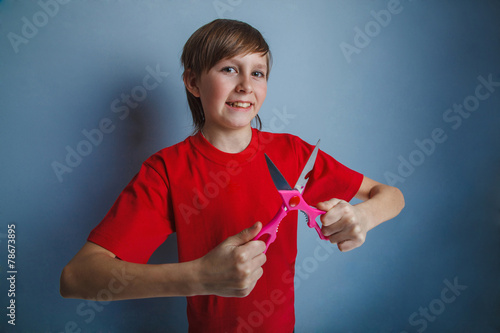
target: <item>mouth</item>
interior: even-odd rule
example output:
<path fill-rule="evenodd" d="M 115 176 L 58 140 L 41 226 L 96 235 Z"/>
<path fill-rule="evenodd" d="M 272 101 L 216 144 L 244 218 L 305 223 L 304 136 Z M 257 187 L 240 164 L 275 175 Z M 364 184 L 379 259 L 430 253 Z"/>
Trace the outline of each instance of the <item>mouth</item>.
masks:
<path fill-rule="evenodd" d="M 231 107 L 240 108 L 247 108 L 251 106 L 253 104 L 249 102 L 234 101 L 236 102 L 226 102 L 227 105 Z"/>

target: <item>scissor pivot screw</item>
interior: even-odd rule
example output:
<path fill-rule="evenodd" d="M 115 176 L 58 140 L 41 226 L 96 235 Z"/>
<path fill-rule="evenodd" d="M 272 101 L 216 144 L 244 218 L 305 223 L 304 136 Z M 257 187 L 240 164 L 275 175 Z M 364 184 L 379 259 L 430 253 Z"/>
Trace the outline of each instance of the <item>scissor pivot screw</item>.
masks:
<path fill-rule="evenodd" d="M 291 208 L 292 206 L 292 208 L 297 206 L 300 202 L 300 197 L 298 196 L 294 196 L 290 199 L 289 204 Z"/>

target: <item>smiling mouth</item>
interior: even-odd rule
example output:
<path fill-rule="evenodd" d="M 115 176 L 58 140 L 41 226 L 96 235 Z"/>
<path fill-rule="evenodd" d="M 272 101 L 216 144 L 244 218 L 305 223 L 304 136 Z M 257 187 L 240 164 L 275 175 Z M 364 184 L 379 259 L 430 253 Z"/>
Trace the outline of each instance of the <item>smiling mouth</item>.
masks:
<path fill-rule="evenodd" d="M 249 108 L 252 104 L 248 102 L 227 102 L 226 104 L 232 107 Z"/>

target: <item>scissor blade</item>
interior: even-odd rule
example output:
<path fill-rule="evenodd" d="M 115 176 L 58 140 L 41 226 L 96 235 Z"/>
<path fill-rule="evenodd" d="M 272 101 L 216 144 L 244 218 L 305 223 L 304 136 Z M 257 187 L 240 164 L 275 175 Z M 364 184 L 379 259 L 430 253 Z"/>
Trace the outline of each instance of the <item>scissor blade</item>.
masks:
<path fill-rule="evenodd" d="M 297 182 L 294 187 L 296 189 L 301 193 L 303 192 L 309 179 L 307 176 L 309 173 L 313 168 L 315 164 L 316 159 L 319 147 L 320 140 L 319 139 L 308 160 L 301 173 Z"/>
<path fill-rule="evenodd" d="M 269 157 L 268 157 L 266 153 L 265 156 L 269 172 L 275 185 L 278 190 L 292 190 L 292 189 L 277 167 L 274 164 Z"/>

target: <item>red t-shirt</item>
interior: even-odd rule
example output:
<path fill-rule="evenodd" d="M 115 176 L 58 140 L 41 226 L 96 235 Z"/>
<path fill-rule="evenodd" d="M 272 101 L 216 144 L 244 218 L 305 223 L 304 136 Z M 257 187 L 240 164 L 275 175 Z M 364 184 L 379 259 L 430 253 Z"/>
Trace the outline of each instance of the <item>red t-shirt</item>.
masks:
<path fill-rule="evenodd" d="M 262 132 L 254 129 L 250 145 L 242 152 L 237 154 L 225 153 L 215 148 L 199 133 L 173 146 L 163 149 L 146 160 L 139 172 L 122 192 L 104 219 L 91 233 L 88 240 L 107 249 L 123 260 L 138 263 L 146 263 L 152 254 L 172 232 L 177 232 L 179 262 L 185 262 L 202 257 L 224 240 L 259 221 L 265 224 L 271 220 L 282 204 L 281 199 L 268 171 L 264 153 L 268 155 L 293 188 L 313 148 L 296 136 Z M 276 241 L 271 244 L 267 252 L 267 261 L 263 267 L 264 273 L 250 294 L 243 298 L 218 297 L 213 295 L 188 297 L 187 314 L 191 332 L 292 332 L 295 324 L 294 307 L 294 289 L 290 277 L 294 275 L 294 268 L 297 250 L 297 212 L 292 212 L 281 222 Z M 348 201 L 356 194 L 362 181 L 363 176 L 341 164 L 320 150 L 315 165 L 303 194 L 305 200 L 311 205 L 336 197 Z M 300 226 L 299 232 L 316 232 L 305 225 Z"/>

